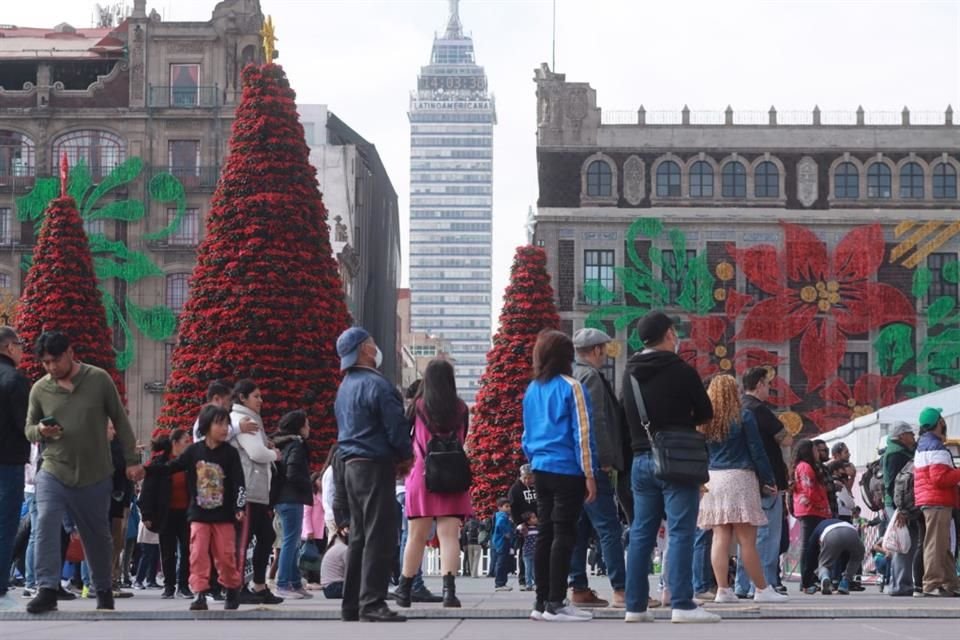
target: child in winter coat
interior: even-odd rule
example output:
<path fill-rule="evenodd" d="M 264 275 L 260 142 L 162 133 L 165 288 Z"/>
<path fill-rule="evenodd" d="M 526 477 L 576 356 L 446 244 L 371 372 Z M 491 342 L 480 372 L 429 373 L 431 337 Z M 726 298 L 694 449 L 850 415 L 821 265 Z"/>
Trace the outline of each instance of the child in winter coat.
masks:
<path fill-rule="evenodd" d="M 492 548 L 494 553 L 495 571 L 495 590 L 500 591 L 508 591 L 512 589 L 506 585 L 512 559 L 511 554 L 513 546 L 514 534 L 513 525 L 510 516 L 510 502 L 508 498 L 502 497 L 497 501 L 498 511 L 496 515 L 492 540 Z"/>

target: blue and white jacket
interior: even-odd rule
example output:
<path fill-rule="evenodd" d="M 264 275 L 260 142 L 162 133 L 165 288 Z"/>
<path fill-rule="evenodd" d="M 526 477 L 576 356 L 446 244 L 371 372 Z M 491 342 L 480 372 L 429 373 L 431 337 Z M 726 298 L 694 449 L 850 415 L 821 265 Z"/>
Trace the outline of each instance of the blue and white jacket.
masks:
<path fill-rule="evenodd" d="M 523 417 L 524 429 L 522 439 L 523 450 L 534 471 L 539 471 L 592 478 L 598 468 L 597 449 L 591 422 L 591 409 L 588 397 L 579 381 L 570 376 L 559 375 L 545 382 L 534 380 L 528 387 L 523 398 Z"/>

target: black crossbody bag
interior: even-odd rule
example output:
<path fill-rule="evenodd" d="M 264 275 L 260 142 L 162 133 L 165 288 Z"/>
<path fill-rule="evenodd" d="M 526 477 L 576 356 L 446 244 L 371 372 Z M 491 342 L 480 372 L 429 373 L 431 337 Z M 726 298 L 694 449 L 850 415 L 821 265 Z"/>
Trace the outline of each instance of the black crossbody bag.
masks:
<path fill-rule="evenodd" d="M 707 483 L 709 479 L 709 456 L 705 436 L 696 430 L 672 431 L 659 430 L 654 436 L 650 430 L 650 422 L 639 385 L 633 375 L 627 374 L 630 380 L 641 424 L 646 432 L 649 440 L 654 461 L 654 473 L 656 478 L 662 481 L 688 485 L 698 485 Z"/>

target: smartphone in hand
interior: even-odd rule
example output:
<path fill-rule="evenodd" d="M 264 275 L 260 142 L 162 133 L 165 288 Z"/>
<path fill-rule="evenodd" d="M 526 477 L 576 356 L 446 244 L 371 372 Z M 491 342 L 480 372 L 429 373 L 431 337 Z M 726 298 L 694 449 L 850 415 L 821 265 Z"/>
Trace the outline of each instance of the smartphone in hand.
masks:
<path fill-rule="evenodd" d="M 59 439 L 62 435 L 63 430 L 62 425 L 59 424 L 56 418 L 52 416 L 48 416 L 43 418 L 39 421 L 42 426 L 47 427 L 53 427 L 57 428 L 57 433 L 50 438 L 55 440 Z"/>

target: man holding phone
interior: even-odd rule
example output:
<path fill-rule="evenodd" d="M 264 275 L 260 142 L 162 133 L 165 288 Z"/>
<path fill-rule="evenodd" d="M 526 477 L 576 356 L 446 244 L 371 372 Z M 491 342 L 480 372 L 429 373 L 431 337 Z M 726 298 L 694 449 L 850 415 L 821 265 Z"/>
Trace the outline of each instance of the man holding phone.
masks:
<path fill-rule="evenodd" d="M 111 420 L 123 447 L 127 478 L 138 482 L 145 475 L 136 450 L 135 438 L 117 390 L 109 374 L 102 369 L 77 361 L 67 336 L 58 331 L 50 331 L 39 336 L 34 352 L 48 374 L 33 384 L 29 398 L 26 433 L 29 440 L 44 444 L 40 469 L 36 476 L 36 498 L 38 506 L 36 546 L 36 571 L 39 593 L 27 606 L 28 613 L 43 613 L 56 610 L 59 583 L 60 527 L 65 513 L 69 513 L 78 527 L 96 591 L 98 610 L 112 610 L 114 606 L 111 565 L 112 539 L 108 514 L 113 484 L 113 466 L 107 434 L 107 421 Z"/>

